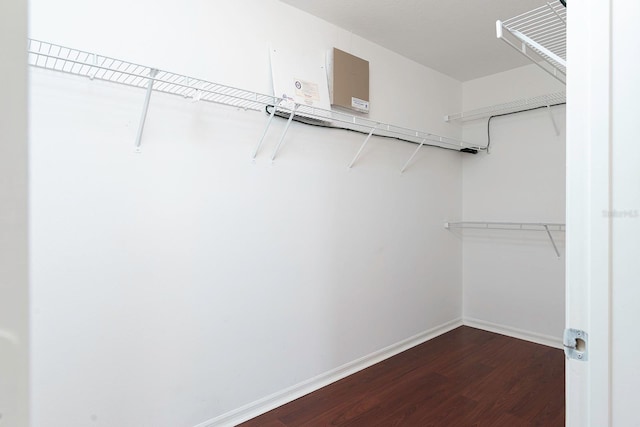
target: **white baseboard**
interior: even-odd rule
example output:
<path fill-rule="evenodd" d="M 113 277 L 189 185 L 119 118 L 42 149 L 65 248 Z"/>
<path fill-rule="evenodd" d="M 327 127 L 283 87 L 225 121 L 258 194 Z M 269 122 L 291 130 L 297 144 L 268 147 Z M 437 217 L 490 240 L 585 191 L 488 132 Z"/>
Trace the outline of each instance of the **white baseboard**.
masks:
<path fill-rule="evenodd" d="M 270 395 L 207 421 L 199 424 L 194 427 L 211 427 L 234 426 L 292 401 L 314 391 L 373 365 L 427 341 L 463 325 L 462 319 L 456 319 L 411 337 L 341 366 L 337 368 Z"/>
<path fill-rule="evenodd" d="M 520 339 L 548 346 L 556 348 L 563 349 L 562 338 L 558 337 L 541 334 L 495 323 L 489 322 L 483 320 L 465 317 L 463 320 L 464 325 Z"/>

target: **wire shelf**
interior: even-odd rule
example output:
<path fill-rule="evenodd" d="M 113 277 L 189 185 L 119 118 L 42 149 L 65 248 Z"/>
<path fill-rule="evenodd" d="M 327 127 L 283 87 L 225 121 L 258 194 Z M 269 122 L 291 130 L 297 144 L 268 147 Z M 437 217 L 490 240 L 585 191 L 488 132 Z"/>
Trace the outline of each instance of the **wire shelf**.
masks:
<path fill-rule="evenodd" d="M 537 231 L 541 231 L 546 233 L 557 257 L 560 258 L 561 256 L 552 233 L 553 232 L 566 232 L 566 225 L 562 223 L 547 223 L 505 222 L 483 221 L 462 221 L 460 222 L 445 222 L 444 227 L 447 229 L 470 229 L 493 230 Z"/>
<path fill-rule="evenodd" d="M 512 18 L 496 22 L 497 36 L 561 82 L 566 83 L 566 19 L 567 9 L 558 0 L 554 0 L 542 6 Z"/>
<path fill-rule="evenodd" d="M 380 122 L 338 111 L 326 110 L 300 104 L 292 104 L 288 101 L 278 97 L 223 85 L 118 59 L 30 38 L 28 45 L 28 61 L 31 66 L 148 90 L 140 130 L 143 127 L 149 95 L 153 91 L 250 110 L 262 111 L 271 106 L 275 106 L 278 114 L 288 116 L 302 122 L 310 122 L 328 127 L 359 131 L 371 135 L 397 139 L 423 145 L 427 144 L 455 150 L 471 149 L 478 150 L 484 147 L 424 131 L 410 129 Z M 140 145 L 139 138 L 135 146 Z"/>
<path fill-rule="evenodd" d="M 538 231 L 545 231 L 549 228 L 549 231 L 566 231 L 566 226 L 562 223 L 530 223 L 508 222 L 482 221 L 463 221 L 459 222 L 449 222 L 445 223 L 445 228 L 449 229 L 453 228 L 472 229 L 506 230 Z"/>
<path fill-rule="evenodd" d="M 157 70 L 151 67 L 41 41 L 30 39 L 29 44 L 29 64 L 32 66 L 110 82 L 145 89 L 150 79 L 153 79 L 153 90 L 159 92 L 205 101 L 229 105 L 246 109 L 261 110 L 267 105 L 272 105 L 278 102 L 278 98 L 273 96 L 260 94 L 170 72 Z"/>
<path fill-rule="evenodd" d="M 449 115 L 445 116 L 445 121 L 450 122 L 463 122 L 491 117 L 497 115 L 505 114 L 543 107 L 549 107 L 555 105 L 566 103 L 566 96 L 565 92 L 557 92 L 529 98 L 524 98 L 505 103 L 476 109 Z"/>

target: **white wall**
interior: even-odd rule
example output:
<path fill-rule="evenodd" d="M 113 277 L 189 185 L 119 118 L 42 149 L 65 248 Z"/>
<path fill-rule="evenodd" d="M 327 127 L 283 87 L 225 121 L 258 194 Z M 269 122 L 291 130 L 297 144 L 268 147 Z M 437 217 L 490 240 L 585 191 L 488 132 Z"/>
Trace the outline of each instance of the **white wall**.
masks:
<path fill-rule="evenodd" d="M 0 426 L 28 426 L 28 386 L 29 378 L 28 359 L 29 355 L 28 310 L 27 197 L 27 93 L 26 58 L 27 11 L 26 0 L 3 0 L 0 4 L 0 50 L 3 56 L 0 72 L 0 86 L 2 90 L 0 101 Z"/>
<path fill-rule="evenodd" d="M 546 234 L 541 232 L 466 230 L 458 235 L 464 240 L 463 259 L 464 318 L 466 323 L 552 345 L 560 345 L 564 323 L 564 233 L 553 233 L 562 256 L 558 259 Z M 565 223 L 565 106 L 557 106 L 552 111 L 561 133 L 557 136 L 548 112 L 544 109 L 491 119 L 491 145 L 490 154 L 483 153 L 463 158 L 463 219 L 469 221 L 545 222 Z M 563 90 L 563 86 L 534 65 L 520 68 L 463 83 L 463 103 L 465 111 L 522 98 L 536 96 Z M 465 124 L 464 139 L 474 142 L 487 143 L 487 118 Z"/>
<path fill-rule="evenodd" d="M 461 315 L 461 242 L 441 227 L 444 220 L 461 215 L 461 153 L 426 148 L 402 176 L 398 170 L 416 146 L 374 138 L 353 170 L 345 168 L 365 136 L 342 131 L 310 128 L 295 122 L 274 165 L 267 158 L 284 123 L 278 120 L 255 164 L 248 159 L 266 121 L 266 115 L 153 94 L 140 155 L 132 150 L 143 95 L 141 91 L 33 69 L 31 103 L 31 170 L 33 310 L 33 426 L 189 426 L 211 419 L 418 334 L 457 321 Z M 235 1 L 137 2 L 113 1 L 100 6 L 75 0 L 31 1 L 31 36 L 262 92 L 270 92 L 267 44 L 324 51 L 334 45 L 371 61 L 371 118 L 459 137 L 460 129 L 441 121 L 444 114 L 460 110 L 462 84 L 274 0 Z"/>

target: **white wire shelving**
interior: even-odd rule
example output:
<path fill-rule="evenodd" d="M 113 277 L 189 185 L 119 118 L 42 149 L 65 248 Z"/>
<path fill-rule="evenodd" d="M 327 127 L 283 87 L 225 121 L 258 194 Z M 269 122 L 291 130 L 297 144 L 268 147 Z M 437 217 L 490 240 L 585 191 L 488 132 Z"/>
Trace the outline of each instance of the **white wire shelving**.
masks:
<path fill-rule="evenodd" d="M 338 111 L 325 110 L 302 104 L 294 104 L 273 95 L 268 95 L 220 84 L 114 58 L 38 40 L 30 39 L 28 45 L 28 61 L 31 66 L 138 88 L 145 90 L 145 96 L 135 144 L 136 151 L 140 151 L 144 126 L 152 92 L 160 92 L 198 101 L 209 102 L 250 110 L 262 111 L 273 105 L 266 126 L 261 137 L 252 153 L 254 159 L 260 151 L 275 115 L 288 117 L 287 123 L 271 156 L 271 160 L 274 160 L 293 120 L 309 121 L 329 127 L 359 131 L 367 136 L 349 166 L 354 165 L 372 136 L 392 138 L 415 143 L 419 145 L 401 169 L 401 173 L 406 169 L 421 147 L 425 145 L 432 145 L 455 150 L 478 150 L 484 147 L 424 131 L 410 129 L 380 122 Z"/>
<path fill-rule="evenodd" d="M 461 221 L 459 222 L 445 222 L 444 227 L 447 229 L 469 229 L 492 230 L 530 231 L 537 231 L 546 232 L 549 239 L 558 258 L 560 258 L 560 253 L 558 249 L 554 238 L 552 232 L 566 232 L 566 225 L 562 223 L 552 223 L 510 222 L 480 221 Z"/>
<path fill-rule="evenodd" d="M 505 42 L 561 82 L 566 84 L 566 7 L 558 0 L 548 2 L 542 6 L 512 18 L 503 21 L 497 20 L 496 25 L 497 37 Z"/>
<path fill-rule="evenodd" d="M 463 123 L 469 121 L 486 118 L 497 115 L 505 114 L 543 107 L 549 107 L 560 104 L 566 103 L 566 96 L 565 92 L 557 92 L 528 98 L 524 98 L 512 101 L 453 114 L 445 116 L 444 120 L 448 122 L 454 122 Z"/>

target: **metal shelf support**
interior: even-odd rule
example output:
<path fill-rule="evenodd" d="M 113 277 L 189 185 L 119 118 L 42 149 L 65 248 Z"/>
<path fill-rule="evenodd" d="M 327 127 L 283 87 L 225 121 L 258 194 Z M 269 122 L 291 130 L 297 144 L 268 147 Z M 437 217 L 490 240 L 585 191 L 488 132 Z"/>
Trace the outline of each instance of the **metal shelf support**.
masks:
<path fill-rule="evenodd" d="M 151 69 L 149 73 L 149 77 L 142 111 L 139 125 L 136 138 L 135 145 L 135 151 L 140 153 L 141 141 L 145 123 L 148 110 L 154 82 L 154 78 L 158 73 L 158 69 Z"/>
<path fill-rule="evenodd" d="M 268 120 L 262 135 L 252 154 L 252 158 L 254 161 L 263 143 L 267 133 L 270 127 L 275 114 L 276 109 L 275 106 L 274 106 L 271 112 Z"/>
<path fill-rule="evenodd" d="M 422 147 L 426 141 L 426 139 L 423 139 L 416 149 L 415 149 L 413 153 L 403 166 L 401 169 L 400 173 L 402 174 L 413 159 L 417 154 L 418 152 Z"/>
<path fill-rule="evenodd" d="M 298 104 L 295 104 L 294 108 L 292 109 L 288 119 L 285 127 L 278 143 L 273 152 L 271 159 L 272 163 L 274 161 L 277 154 L 282 144 L 287 133 L 294 116 L 298 108 Z M 274 109 L 275 111 L 275 107 L 274 105 Z"/>
<path fill-rule="evenodd" d="M 553 237 L 551 233 L 550 234 L 549 226 L 545 224 L 544 227 L 547 234 L 550 240 L 554 250 L 558 258 L 560 258 L 560 254 L 556 245 Z"/>
<path fill-rule="evenodd" d="M 552 111 L 550 105 L 547 105 L 547 110 L 549 114 L 549 116 L 553 125 L 556 136 L 560 136 L 560 132 L 559 128 Z"/>
<path fill-rule="evenodd" d="M 377 127 L 377 124 L 376 126 L 372 128 L 358 151 L 348 166 L 348 168 L 352 168 L 354 164 L 360 156 L 364 149 Z"/>

